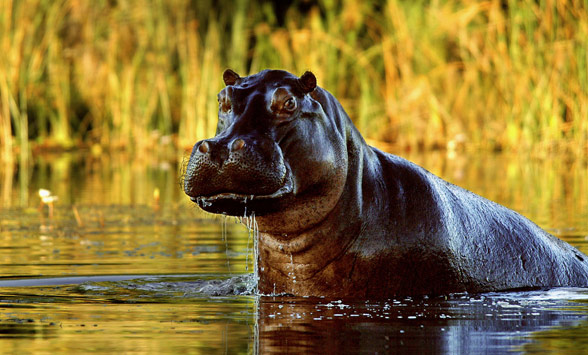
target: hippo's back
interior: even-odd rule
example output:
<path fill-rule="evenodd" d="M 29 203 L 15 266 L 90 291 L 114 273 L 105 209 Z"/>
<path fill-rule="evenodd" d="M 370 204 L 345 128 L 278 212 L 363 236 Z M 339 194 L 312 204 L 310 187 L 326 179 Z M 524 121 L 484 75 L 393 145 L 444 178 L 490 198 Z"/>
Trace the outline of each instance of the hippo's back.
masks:
<path fill-rule="evenodd" d="M 445 264 L 456 269 L 451 272 L 460 276 L 465 290 L 469 292 L 481 292 L 514 289 L 543 288 L 564 286 L 573 287 L 588 286 L 588 257 L 569 244 L 544 231 L 533 222 L 516 212 L 473 193 L 443 180 L 422 168 L 399 157 L 377 151 L 385 165 L 384 170 L 398 178 L 411 180 L 395 182 L 406 193 L 408 191 L 419 196 L 405 196 L 405 206 L 411 210 L 422 211 L 422 216 L 430 220 L 422 223 L 425 228 L 449 255 L 449 262 Z M 411 217 L 411 212 L 403 215 Z"/>

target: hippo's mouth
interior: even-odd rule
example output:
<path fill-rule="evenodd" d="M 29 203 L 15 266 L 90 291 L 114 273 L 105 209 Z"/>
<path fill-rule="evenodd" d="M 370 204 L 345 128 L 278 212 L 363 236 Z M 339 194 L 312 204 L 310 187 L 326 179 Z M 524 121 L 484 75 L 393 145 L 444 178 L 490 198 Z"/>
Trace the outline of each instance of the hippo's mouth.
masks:
<path fill-rule="evenodd" d="M 294 185 L 292 175 L 287 167 L 283 185 L 274 192 L 270 194 L 241 193 L 237 192 L 220 192 L 209 195 L 190 197 L 191 201 L 195 203 L 208 212 L 225 214 L 237 216 L 249 215 L 253 213 L 257 215 L 265 214 L 272 204 L 274 202 L 292 194 L 294 190 Z"/>
<path fill-rule="evenodd" d="M 280 188 L 272 194 L 261 195 L 251 194 L 244 194 L 232 192 L 225 192 L 219 193 L 209 196 L 205 196 L 191 197 L 192 201 L 199 204 L 209 204 L 219 200 L 234 200 L 239 201 L 245 203 L 249 200 L 249 201 L 256 200 L 273 199 L 280 198 L 292 192 L 293 190 L 293 185 L 291 179 L 287 179 L 286 183 Z"/>

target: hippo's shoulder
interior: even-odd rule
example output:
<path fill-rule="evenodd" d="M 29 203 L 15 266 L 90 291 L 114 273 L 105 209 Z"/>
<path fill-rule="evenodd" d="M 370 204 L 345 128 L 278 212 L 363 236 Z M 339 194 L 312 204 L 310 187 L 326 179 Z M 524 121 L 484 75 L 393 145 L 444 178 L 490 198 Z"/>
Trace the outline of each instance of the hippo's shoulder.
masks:
<path fill-rule="evenodd" d="M 536 243 L 538 239 L 549 244 L 565 244 L 544 231 L 534 223 L 519 213 L 463 188 L 442 179 L 424 168 L 401 157 L 372 148 L 382 166 L 383 179 L 388 189 L 391 193 L 392 204 L 398 204 L 399 200 L 406 211 L 404 215 L 415 221 L 426 218 L 430 229 L 454 238 L 459 235 L 462 241 L 467 239 L 467 234 L 471 237 L 492 240 L 495 245 L 499 245 L 532 240 Z"/>

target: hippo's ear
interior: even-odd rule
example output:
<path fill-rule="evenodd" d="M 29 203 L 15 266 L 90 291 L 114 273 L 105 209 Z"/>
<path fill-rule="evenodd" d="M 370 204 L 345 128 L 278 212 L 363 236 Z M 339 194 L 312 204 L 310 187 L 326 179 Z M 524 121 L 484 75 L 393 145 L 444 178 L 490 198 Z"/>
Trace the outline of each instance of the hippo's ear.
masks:
<path fill-rule="evenodd" d="M 228 86 L 230 85 L 234 85 L 241 79 L 239 75 L 237 73 L 230 69 L 226 69 L 223 74 L 223 79 L 224 83 Z"/>
<path fill-rule="evenodd" d="M 316 88 L 317 84 L 316 78 L 312 72 L 308 71 L 307 71 L 299 78 L 299 82 L 302 88 L 305 93 L 309 93 L 313 91 Z"/>

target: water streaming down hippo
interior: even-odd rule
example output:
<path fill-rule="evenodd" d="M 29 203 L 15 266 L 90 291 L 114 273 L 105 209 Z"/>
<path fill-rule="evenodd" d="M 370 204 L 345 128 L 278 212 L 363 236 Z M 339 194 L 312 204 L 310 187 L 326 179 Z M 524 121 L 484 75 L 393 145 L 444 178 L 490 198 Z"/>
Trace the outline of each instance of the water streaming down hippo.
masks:
<path fill-rule="evenodd" d="M 368 146 L 336 98 L 316 84 L 316 77 L 308 71 L 300 77 L 278 70 L 266 70 L 244 78 L 229 69 L 222 75 L 226 86 L 218 95 L 219 105 L 217 136 L 195 143 L 186 170 L 184 188 L 193 201 L 206 211 L 234 216 L 255 215 L 259 231 L 258 256 L 259 291 L 264 294 L 286 293 L 294 295 L 381 298 L 403 295 L 442 294 L 458 292 L 476 292 L 588 285 L 588 257 L 570 245 L 549 234 L 520 214 L 443 180 L 422 168 L 404 159 Z"/>

